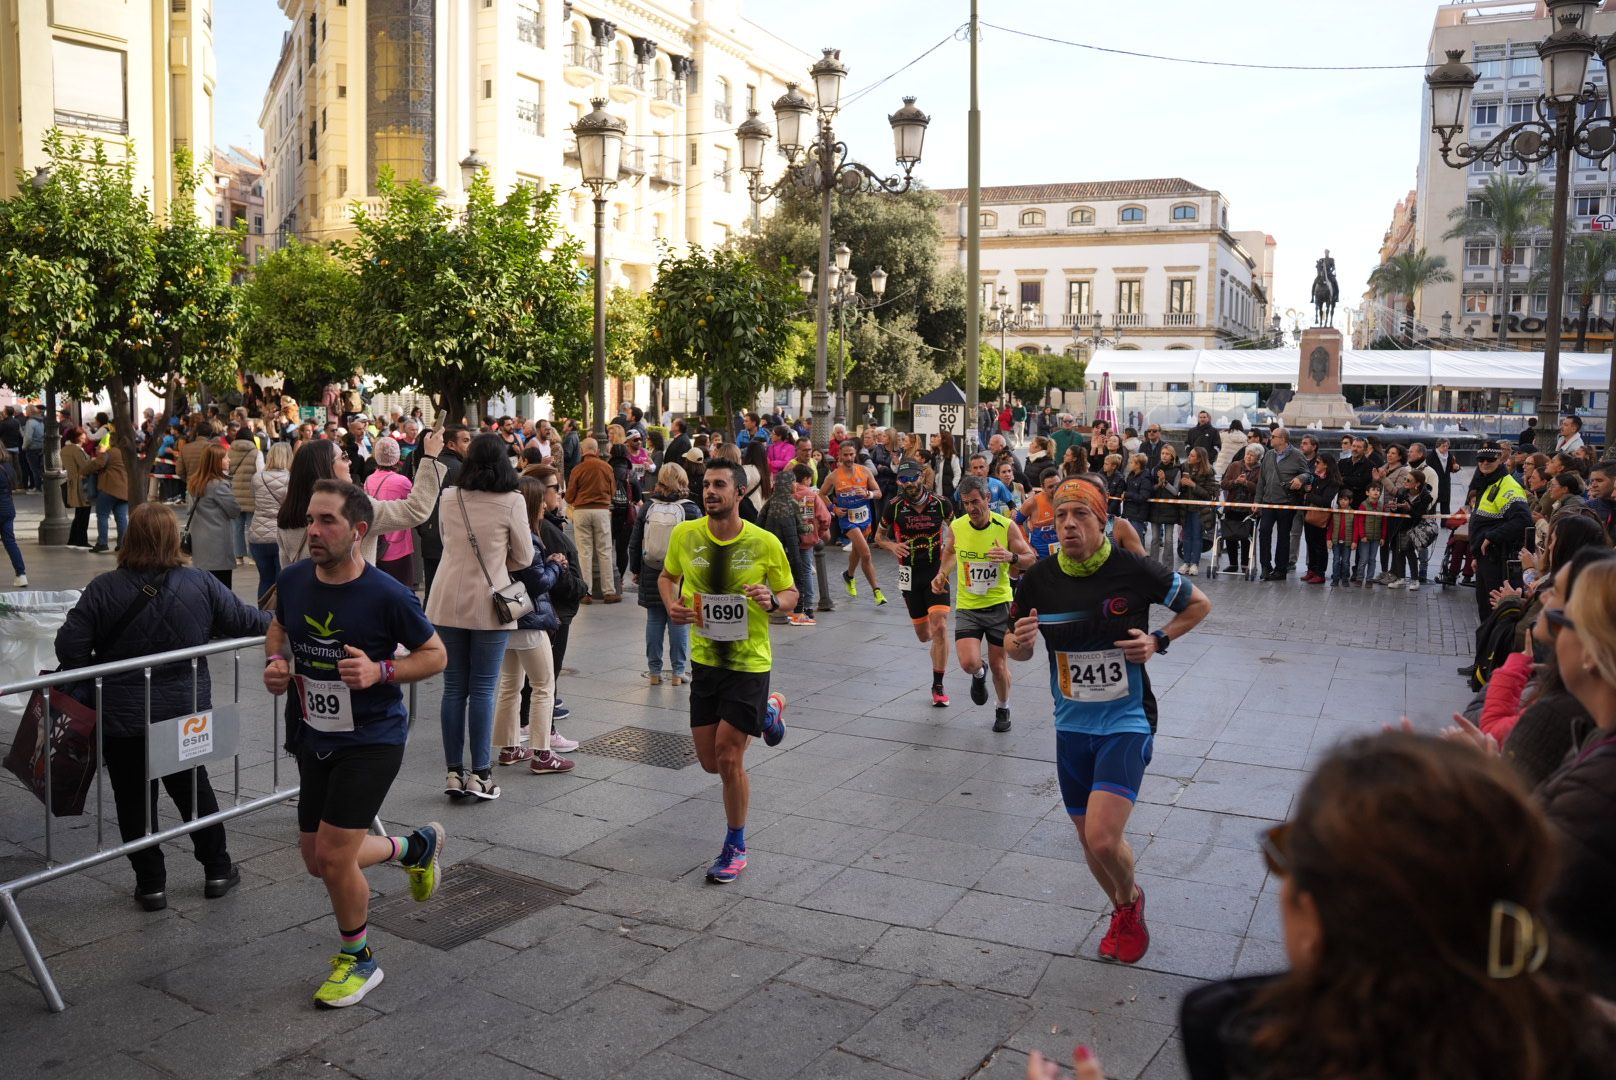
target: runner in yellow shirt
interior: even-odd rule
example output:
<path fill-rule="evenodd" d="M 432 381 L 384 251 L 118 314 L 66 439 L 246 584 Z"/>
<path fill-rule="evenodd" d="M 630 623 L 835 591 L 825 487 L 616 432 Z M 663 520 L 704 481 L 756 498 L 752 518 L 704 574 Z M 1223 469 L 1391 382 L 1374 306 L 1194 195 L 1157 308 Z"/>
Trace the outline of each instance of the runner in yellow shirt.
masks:
<path fill-rule="evenodd" d="M 748 863 L 744 831 L 749 802 L 749 783 L 743 759 L 751 738 L 762 737 L 772 747 L 783 739 L 784 696 L 769 691 L 772 654 L 768 615 L 796 607 L 797 593 L 784 549 L 773 534 L 741 519 L 737 507 L 748 482 L 742 466 L 714 458 L 703 477 L 704 517 L 674 526 L 658 587 L 672 622 L 693 625 L 691 696 L 692 737 L 702 769 L 721 776 L 728 831 L 720 856 L 708 870 L 708 881 L 733 882 Z"/>
<path fill-rule="evenodd" d="M 988 478 L 968 474 L 959 484 L 959 496 L 966 515 L 953 521 L 945 531 L 939 570 L 932 584 L 933 593 L 946 593 L 950 568 L 956 568 L 958 580 L 954 633 L 960 668 L 972 678 L 970 695 L 976 706 L 987 704 L 986 677 L 991 668 L 997 699 L 993 731 L 1003 733 L 1011 729 L 1008 701 L 1011 679 L 1003 642 L 1010 627 L 1011 584 L 1008 571 L 1012 565 L 1023 570 L 1038 563 L 1038 557 L 1015 522 L 991 511 Z M 985 664 L 982 653 L 982 640 L 985 636 L 988 646 Z"/>

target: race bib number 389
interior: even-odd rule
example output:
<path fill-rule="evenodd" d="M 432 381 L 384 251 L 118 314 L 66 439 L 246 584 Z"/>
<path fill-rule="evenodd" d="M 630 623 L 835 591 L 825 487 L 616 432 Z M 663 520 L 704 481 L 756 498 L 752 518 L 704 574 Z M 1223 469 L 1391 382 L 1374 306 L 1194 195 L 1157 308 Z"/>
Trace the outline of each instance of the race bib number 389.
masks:
<path fill-rule="evenodd" d="M 693 605 L 697 613 L 696 628 L 699 635 L 712 642 L 732 642 L 745 640 L 748 635 L 748 598 L 741 594 L 696 594 L 693 598 Z"/>
<path fill-rule="evenodd" d="M 352 732 L 355 728 L 350 689 L 341 681 L 322 681 L 299 676 L 296 679 L 302 701 L 304 720 L 314 730 L 330 733 Z"/>
<path fill-rule="evenodd" d="M 1080 702 L 1106 702 L 1121 699 L 1127 694 L 1129 685 L 1126 660 L 1120 648 L 1087 652 L 1057 652 L 1055 658 L 1060 692 L 1065 699 Z"/>

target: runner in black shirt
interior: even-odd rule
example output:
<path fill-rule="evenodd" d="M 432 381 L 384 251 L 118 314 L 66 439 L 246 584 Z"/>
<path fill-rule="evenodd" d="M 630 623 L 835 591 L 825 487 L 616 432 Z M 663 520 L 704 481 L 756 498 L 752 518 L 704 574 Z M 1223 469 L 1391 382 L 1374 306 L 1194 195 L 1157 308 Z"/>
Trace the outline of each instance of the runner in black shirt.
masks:
<path fill-rule="evenodd" d="M 918 463 L 906 462 L 896 472 L 898 494 L 884 509 L 875 543 L 899 559 L 898 581 L 918 639 L 929 644 L 932 667 L 932 706 L 945 708 L 950 703 L 942 685 L 948 657 L 948 624 L 951 601 L 946 585 L 941 593 L 933 592 L 933 584 L 940 571 L 943 530 L 953 516 L 947 503 L 921 484 L 922 470 Z"/>

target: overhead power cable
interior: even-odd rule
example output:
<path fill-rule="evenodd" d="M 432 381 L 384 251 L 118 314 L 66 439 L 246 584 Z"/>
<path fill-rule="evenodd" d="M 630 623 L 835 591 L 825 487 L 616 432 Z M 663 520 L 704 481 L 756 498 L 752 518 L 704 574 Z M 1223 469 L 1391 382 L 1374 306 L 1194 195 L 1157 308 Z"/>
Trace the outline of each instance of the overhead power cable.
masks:
<path fill-rule="evenodd" d="M 1390 70 L 1428 70 L 1435 66 L 1427 63 L 1413 64 L 1331 65 L 1266 64 L 1162 55 L 1069 40 L 984 22 L 981 26 L 1027 38 L 1097 52 L 1134 58 L 1203 66 L 1243 69 L 1281 71 L 1367 71 Z"/>

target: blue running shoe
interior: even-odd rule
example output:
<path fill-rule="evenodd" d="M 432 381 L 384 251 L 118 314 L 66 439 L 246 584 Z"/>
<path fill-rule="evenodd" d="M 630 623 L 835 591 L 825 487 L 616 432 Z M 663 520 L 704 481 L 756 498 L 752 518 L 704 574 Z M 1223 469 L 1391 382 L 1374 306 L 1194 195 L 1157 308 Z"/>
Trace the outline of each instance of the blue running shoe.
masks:
<path fill-rule="evenodd" d="M 767 746 L 774 747 L 784 739 L 785 729 L 782 718 L 786 703 L 784 695 L 776 692 L 769 695 L 763 726 L 764 740 Z"/>
<path fill-rule="evenodd" d="M 563 704 L 561 700 L 557 699 L 554 704 L 552 714 L 552 720 L 566 720 L 571 716 L 570 708 Z"/>
<path fill-rule="evenodd" d="M 716 883 L 727 883 L 735 881 L 747 865 L 747 850 L 729 844 L 725 844 L 719 857 L 707 872 L 707 880 Z"/>
<path fill-rule="evenodd" d="M 416 830 L 416 834 L 426 845 L 426 849 L 414 864 L 405 865 L 411 896 L 416 902 L 425 902 L 434 895 L 438 882 L 438 864 L 446 839 L 446 832 L 439 822 L 432 822 Z"/>

